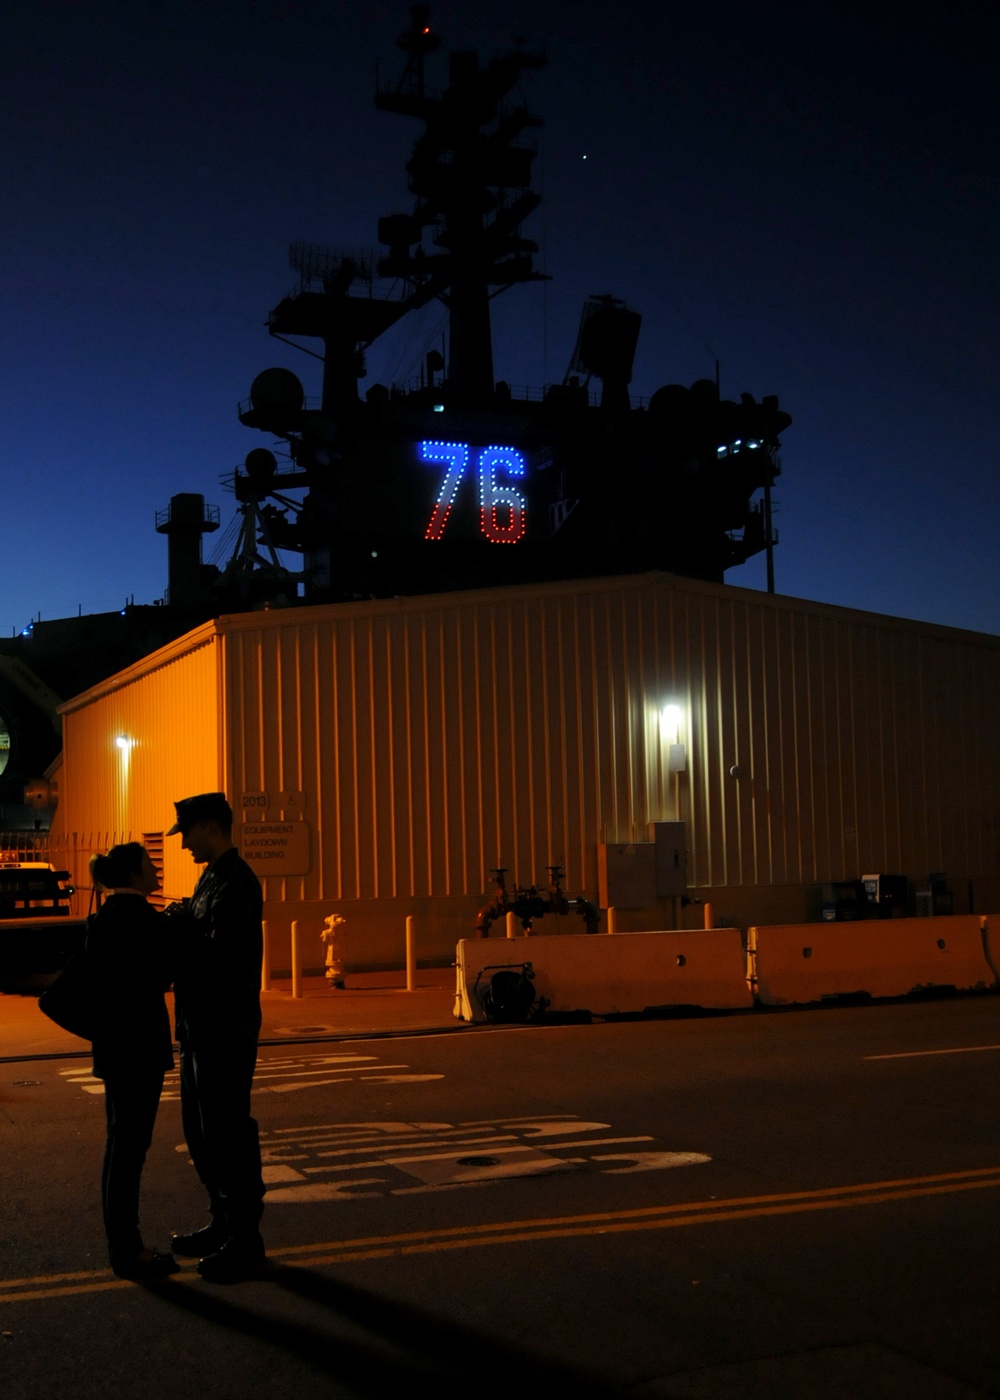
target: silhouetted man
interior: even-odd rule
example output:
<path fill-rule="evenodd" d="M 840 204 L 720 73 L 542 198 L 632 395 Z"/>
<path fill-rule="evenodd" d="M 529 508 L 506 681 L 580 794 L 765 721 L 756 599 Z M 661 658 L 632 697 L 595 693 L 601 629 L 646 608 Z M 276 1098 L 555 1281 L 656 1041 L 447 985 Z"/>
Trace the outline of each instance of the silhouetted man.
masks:
<path fill-rule="evenodd" d="M 198 1271 L 210 1281 L 229 1282 L 253 1276 L 267 1263 L 259 1226 L 264 1199 L 258 1129 L 250 1108 L 261 1018 L 259 991 L 262 956 L 262 890 L 259 882 L 232 842 L 232 811 L 223 793 L 207 793 L 176 801 L 176 822 L 167 835 L 180 833 L 195 862 L 207 866 L 184 907 L 187 917 L 178 919 L 175 986 L 176 1028 L 180 1051 L 182 1120 L 187 1144 L 197 1171 L 208 1192 L 212 1223 L 193 1233 L 173 1236 L 174 1252 L 199 1259 Z"/>

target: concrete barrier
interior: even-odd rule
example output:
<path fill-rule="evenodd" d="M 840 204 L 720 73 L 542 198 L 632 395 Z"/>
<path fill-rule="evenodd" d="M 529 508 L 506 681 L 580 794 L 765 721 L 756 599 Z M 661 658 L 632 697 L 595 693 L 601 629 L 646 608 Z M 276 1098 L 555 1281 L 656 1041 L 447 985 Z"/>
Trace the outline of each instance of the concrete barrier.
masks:
<path fill-rule="evenodd" d="M 608 935 L 530 935 L 511 940 L 462 940 L 457 946 L 456 1018 L 471 1021 L 487 1020 L 480 995 L 496 971 L 531 964 L 535 998 L 545 997 L 550 1012 L 586 1011 L 597 1015 L 636 1012 L 659 1007 L 694 1006 L 710 1009 L 738 1009 L 752 1006 L 740 931 L 736 929 L 665 931 Z"/>
<path fill-rule="evenodd" d="M 959 915 L 938 917 L 756 927 L 747 931 L 752 985 L 760 1002 L 767 1006 L 815 1002 L 842 995 L 865 993 L 873 997 L 893 997 L 932 987 L 954 987 L 961 990 L 994 987 L 998 979 L 986 956 L 981 915 Z"/>

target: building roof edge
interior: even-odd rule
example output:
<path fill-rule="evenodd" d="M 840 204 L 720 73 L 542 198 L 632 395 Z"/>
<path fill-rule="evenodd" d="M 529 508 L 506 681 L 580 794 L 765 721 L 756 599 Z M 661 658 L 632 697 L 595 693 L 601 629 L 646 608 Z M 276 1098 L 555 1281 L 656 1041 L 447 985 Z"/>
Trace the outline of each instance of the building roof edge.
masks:
<path fill-rule="evenodd" d="M 209 643 L 219 636 L 221 631 L 218 620 L 213 619 L 197 627 L 150 653 L 126 668 L 111 675 L 85 691 L 67 700 L 58 706 L 58 713 L 62 715 L 72 712 L 152 672 Z"/>

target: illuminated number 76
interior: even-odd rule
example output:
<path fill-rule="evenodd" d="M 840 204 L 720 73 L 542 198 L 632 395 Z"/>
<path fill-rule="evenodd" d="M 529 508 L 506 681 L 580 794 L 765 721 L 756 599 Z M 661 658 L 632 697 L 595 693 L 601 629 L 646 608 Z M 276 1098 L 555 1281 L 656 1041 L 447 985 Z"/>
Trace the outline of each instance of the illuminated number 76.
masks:
<path fill-rule="evenodd" d="M 523 456 L 513 448 L 492 446 L 483 449 L 478 457 L 481 528 L 483 535 L 492 543 L 515 543 L 523 536 L 526 526 L 525 497 L 512 485 L 499 486 L 496 480 L 496 471 L 499 467 L 510 476 L 522 477 L 526 474 Z M 503 525 L 498 518 L 498 507 L 505 507 L 509 512 L 509 518 Z"/>
<path fill-rule="evenodd" d="M 523 455 L 512 447 L 490 446 L 479 451 L 476 458 L 479 492 L 481 533 L 492 543 L 517 543 L 526 531 L 526 500 L 522 493 L 510 484 L 501 485 L 497 481 L 497 469 L 512 477 L 524 477 L 526 473 Z M 445 465 L 447 470 L 425 533 L 425 540 L 441 540 L 458 489 L 469 463 L 469 448 L 466 444 L 424 440 L 417 446 L 421 460 Z M 503 524 L 498 512 L 501 508 L 510 513 Z"/>
<path fill-rule="evenodd" d="M 419 453 L 422 461 L 446 464 L 448 468 L 429 523 L 425 533 L 425 539 L 436 540 L 441 539 L 459 485 L 464 476 L 469 456 L 469 449 L 465 444 L 442 442 L 424 441 L 419 444 Z"/>

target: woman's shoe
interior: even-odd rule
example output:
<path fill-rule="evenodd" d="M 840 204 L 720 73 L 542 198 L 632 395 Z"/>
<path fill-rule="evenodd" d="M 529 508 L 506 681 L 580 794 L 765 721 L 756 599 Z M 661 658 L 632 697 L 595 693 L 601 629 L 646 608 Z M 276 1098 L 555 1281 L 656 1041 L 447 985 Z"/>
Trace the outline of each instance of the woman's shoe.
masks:
<path fill-rule="evenodd" d="M 170 1252 L 144 1250 L 138 1255 L 126 1260 L 111 1259 L 112 1270 L 117 1276 L 135 1281 L 142 1281 L 165 1277 L 179 1271 L 180 1266 Z"/>

